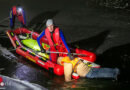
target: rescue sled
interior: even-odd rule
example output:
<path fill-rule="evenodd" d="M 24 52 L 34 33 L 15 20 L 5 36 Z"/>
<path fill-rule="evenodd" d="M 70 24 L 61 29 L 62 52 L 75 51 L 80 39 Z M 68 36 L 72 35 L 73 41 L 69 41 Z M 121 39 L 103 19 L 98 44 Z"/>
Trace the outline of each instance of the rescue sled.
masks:
<path fill-rule="evenodd" d="M 25 28 L 18 28 L 14 30 L 9 30 L 6 32 L 10 40 L 13 45 L 13 46 L 18 54 L 37 64 L 42 67 L 57 75 L 59 75 L 59 76 L 64 74 L 64 70 L 63 66 L 57 64 L 49 60 L 49 54 L 45 53 L 41 53 L 40 51 L 41 51 L 36 40 L 39 35 L 37 32 L 34 32 L 29 30 Z M 96 55 L 94 53 L 84 50 L 76 48 L 77 49 L 69 49 L 73 52 L 77 54 L 77 57 L 80 57 L 84 62 L 88 64 L 89 61 L 89 65 L 87 66 L 90 66 L 94 68 L 99 68 L 100 66 L 100 65 L 93 63 L 96 59 Z M 44 36 L 41 41 L 42 43 L 43 41 L 42 45 L 44 49 L 48 50 L 51 47 L 48 44 L 48 42 L 46 38 Z M 61 45 L 61 50 L 59 52 L 59 56 L 67 56 L 64 54 L 66 51 L 63 45 Z M 85 55 L 87 56 L 84 56 Z"/>

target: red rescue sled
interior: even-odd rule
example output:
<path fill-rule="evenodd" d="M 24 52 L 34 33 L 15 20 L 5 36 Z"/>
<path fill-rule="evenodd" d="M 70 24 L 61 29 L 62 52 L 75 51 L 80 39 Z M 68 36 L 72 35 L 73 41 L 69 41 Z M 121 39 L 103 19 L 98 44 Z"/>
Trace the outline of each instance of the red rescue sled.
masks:
<path fill-rule="evenodd" d="M 12 42 L 14 48 L 16 49 L 16 53 L 17 53 L 22 56 L 28 59 L 42 67 L 57 75 L 59 75 L 59 76 L 64 74 L 64 70 L 63 66 L 57 64 L 52 62 L 47 58 L 38 54 L 33 50 L 28 48 L 24 45 L 23 44 L 18 36 L 18 35 L 23 34 L 30 34 L 33 39 L 36 40 L 39 35 L 38 33 L 31 31 L 25 28 L 17 28 L 19 29 L 12 30 L 8 30 L 7 33 L 8 36 L 11 41 L 11 44 Z M 98 68 L 101 66 L 99 65 L 98 65 L 94 63 L 93 63 L 96 59 L 96 55 L 94 53 L 84 50 L 76 48 L 77 49 L 73 49 L 73 53 L 74 52 L 78 54 L 84 54 L 88 56 L 82 56 L 78 55 L 78 57 L 82 58 L 82 59 L 87 61 L 88 62 L 92 62 L 94 68 Z M 48 44 L 48 42 L 46 38 L 45 37 L 40 40 L 44 43 Z M 63 46 L 62 47 L 63 49 Z"/>

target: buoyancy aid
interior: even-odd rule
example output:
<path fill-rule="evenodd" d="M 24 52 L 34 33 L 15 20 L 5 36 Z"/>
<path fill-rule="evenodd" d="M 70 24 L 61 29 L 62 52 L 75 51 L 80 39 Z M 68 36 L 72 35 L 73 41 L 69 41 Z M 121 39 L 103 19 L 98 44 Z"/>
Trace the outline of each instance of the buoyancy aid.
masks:
<path fill-rule="evenodd" d="M 73 71 L 76 72 L 77 65 L 81 63 L 81 61 L 77 58 L 73 59 L 75 60 L 70 60 L 70 59 L 67 55 L 65 58 L 64 56 L 62 60 L 61 61 L 61 65 L 64 65 L 64 63 L 71 63 L 73 67 Z"/>
<path fill-rule="evenodd" d="M 55 28 L 53 33 L 50 33 L 49 29 L 47 27 L 45 30 L 45 35 L 47 39 L 50 46 L 50 51 L 52 51 L 56 52 L 57 50 L 56 45 L 58 45 L 60 36 L 59 33 L 59 28 Z M 57 56 L 58 58 L 57 54 L 51 53 L 50 54 L 50 60 L 52 60 L 52 62 L 57 62 Z M 52 35 L 51 36 L 51 34 L 52 34 Z"/>
<path fill-rule="evenodd" d="M 55 28 L 54 32 L 53 33 L 51 38 L 51 33 L 50 33 L 48 28 L 46 28 L 45 31 L 45 35 L 48 40 L 50 46 L 54 46 L 59 44 L 59 36 L 60 38 L 59 32 L 59 28 Z"/>

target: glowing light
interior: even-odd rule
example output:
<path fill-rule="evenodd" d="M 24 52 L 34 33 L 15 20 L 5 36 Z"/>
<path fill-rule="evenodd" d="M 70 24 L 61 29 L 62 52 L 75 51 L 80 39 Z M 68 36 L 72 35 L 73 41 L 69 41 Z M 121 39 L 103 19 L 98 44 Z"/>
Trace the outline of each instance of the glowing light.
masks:
<path fill-rule="evenodd" d="M 17 10 L 18 12 L 22 12 L 22 8 L 20 6 Z"/>

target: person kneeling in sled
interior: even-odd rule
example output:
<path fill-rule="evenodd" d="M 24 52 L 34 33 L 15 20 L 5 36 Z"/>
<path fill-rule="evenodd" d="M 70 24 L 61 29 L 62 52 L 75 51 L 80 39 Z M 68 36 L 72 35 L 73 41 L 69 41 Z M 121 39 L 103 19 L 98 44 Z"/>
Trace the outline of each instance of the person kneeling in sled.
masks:
<path fill-rule="evenodd" d="M 26 20 L 25 13 L 22 7 L 18 6 L 13 6 L 10 11 L 10 28 L 13 29 L 14 29 L 15 23 L 15 21 L 16 17 L 17 17 L 19 21 L 22 25 L 22 27 L 26 27 Z"/>
<path fill-rule="evenodd" d="M 92 68 L 83 63 L 79 58 L 75 58 L 74 60 L 70 60 L 69 57 L 65 56 L 67 57 L 59 57 L 57 61 L 57 62 L 59 65 L 63 65 L 64 67 L 64 71 L 65 81 L 67 82 L 71 81 L 71 77 L 73 72 L 77 73 L 80 77 L 93 78 L 104 78 L 113 79 L 117 79 L 117 77 L 119 74 L 119 69 L 117 68 Z"/>
<path fill-rule="evenodd" d="M 37 39 L 38 45 L 40 46 L 41 52 L 46 53 L 46 50 L 44 50 L 41 44 L 40 40 L 44 37 L 46 37 L 49 43 L 50 47 L 50 51 L 56 52 L 60 50 L 60 46 L 61 47 L 65 46 L 63 47 L 65 48 L 67 53 L 69 54 L 67 55 L 71 58 L 69 59 L 73 59 L 72 55 L 70 54 L 70 50 L 67 44 L 63 35 L 62 29 L 61 31 L 59 28 L 60 27 L 55 27 L 52 19 L 48 19 L 46 23 L 46 27 L 48 27 L 44 30 L 43 31 L 39 36 Z M 51 53 L 50 54 L 50 59 L 51 61 L 56 63 L 57 61 L 57 56 L 58 58 L 57 54 Z"/>

